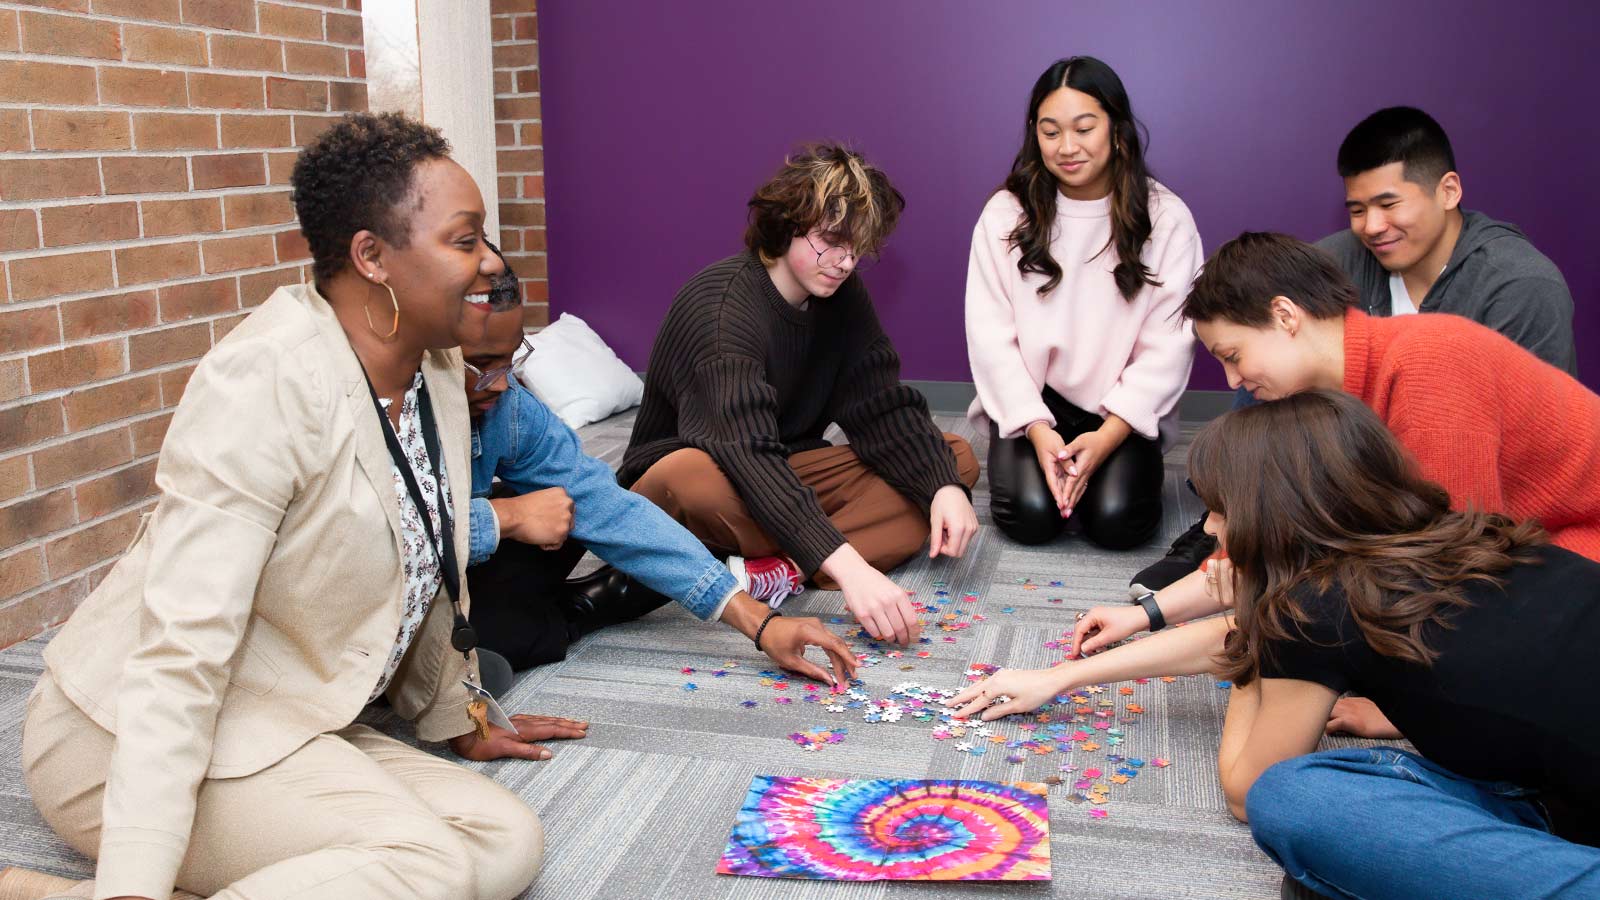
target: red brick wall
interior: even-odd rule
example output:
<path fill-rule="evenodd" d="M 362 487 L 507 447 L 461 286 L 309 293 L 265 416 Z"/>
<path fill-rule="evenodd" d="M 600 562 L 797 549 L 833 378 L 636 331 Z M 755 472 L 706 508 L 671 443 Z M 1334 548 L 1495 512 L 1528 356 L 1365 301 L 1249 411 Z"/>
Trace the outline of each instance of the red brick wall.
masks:
<path fill-rule="evenodd" d="M 0 647 L 32 635 L 70 614 L 124 549 L 142 513 L 152 505 L 155 455 L 195 361 L 278 285 L 300 281 L 310 266 L 288 199 L 287 182 L 296 149 L 343 111 L 367 108 L 359 0 L 0 0 Z"/>
<path fill-rule="evenodd" d="M 536 0 L 491 0 L 491 36 L 493 47 L 498 188 L 502 249 L 522 280 L 525 324 L 533 329 L 549 323 L 549 292 L 547 274 L 541 113 L 540 108 Z"/>

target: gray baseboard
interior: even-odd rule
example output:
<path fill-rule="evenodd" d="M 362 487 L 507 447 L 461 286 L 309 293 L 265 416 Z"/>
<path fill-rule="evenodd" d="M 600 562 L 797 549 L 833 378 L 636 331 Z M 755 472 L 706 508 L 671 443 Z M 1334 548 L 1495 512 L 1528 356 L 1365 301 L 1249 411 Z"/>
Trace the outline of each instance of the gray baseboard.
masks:
<path fill-rule="evenodd" d="M 1233 408 L 1236 394 L 1232 391 L 1200 390 L 1187 390 L 1180 401 L 1180 417 L 1183 421 L 1199 423 L 1208 422 Z"/>
<path fill-rule="evenodd" d="M 906 383 L 920 391 L 928 401 L 931 412 L 945 414 L 965 414 L 976 394 L 974 384 L 970 382 L 937 381 L 925 380 L 910 380 Z"/>
<path fill-rule="evenodd" d="M 975 386 L 970 382 L 912 380 L 907 382 L 925 395 L 933 412 L 948 414 L 960 414 L 967 410 L 975 395 Z M 1179 403 L 1180 417 L 1185 422 L 1206 422 L 1231 409 L 1234 394 L 1230 391 L 1190 390 L 1185 392 Z"/>

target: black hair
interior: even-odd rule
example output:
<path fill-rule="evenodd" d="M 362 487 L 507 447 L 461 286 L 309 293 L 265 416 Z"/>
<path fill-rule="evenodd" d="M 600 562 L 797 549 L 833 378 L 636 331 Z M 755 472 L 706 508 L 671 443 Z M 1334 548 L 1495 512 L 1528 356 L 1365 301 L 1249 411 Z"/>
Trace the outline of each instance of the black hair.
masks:
<path fill-rule="evenodd" d="M 1064 86 L 1084 93 L 1098 101 L 1110 119 L 1112 157 L 1109 163 L 1111 178 L 1111 236 L 1105 249 L 1115 248 L 1118 262 L 1114 270 L 1115 283 L 1124 298 L 1131 301 L 1144 285 L 1160 285 L 1140 257 L 1153 229 L 1149 208 L 1149 175 L 1141 140 L 1141 128 L 1120 78 L 1106 63 L 1086 55 L 1057 60 L 1035 82 L 1028 101 L 1023 142 L 1003 187 L 1015 196 L 1023 209 L 1020 221 L 1006 239 L 1020 249 L 1019 272 L 1043 274 L 1047 279 L 1037 292 L 1041 296 L 1053 290 L 1062 280 L 1062 266 L 1050 255 L 1049 246 L 1056 211 L 1057 181 L 1043 163 L 1036 130 L 1039 105 L 1054 91 Z"/>
<path fill-rule="evenodd" d="M 1336 166 L 1340 175 L 1346 178 L 1396 162 L 1403 163 L 1403 178 L 1431 191 L 1445 174 L 1457 170 L 1451 145 L 1443 128 L 1428 114 L 1414 107 L 1397 106 L 1381 109 L 1365 118 L 1351 130 L 1339 147 Z"/>
<path fill-rule="evenodd" d="M 369 230 L 400 249 L 409 245 L 410 227 L 406 215 L 411 209 L 414 191 L 413 174 L 418 163 L 449 157 L 449 143 L 436 128 L 393 112 L 389 113 L 353 113 L 345 116 L 305 147 L 297 157 L 291 176 L 292 197 L 301 230 L 313 255 L 315 280 L 322 282 L 334 277 L 348 265 L 351 237 L 360 230 Z"/>

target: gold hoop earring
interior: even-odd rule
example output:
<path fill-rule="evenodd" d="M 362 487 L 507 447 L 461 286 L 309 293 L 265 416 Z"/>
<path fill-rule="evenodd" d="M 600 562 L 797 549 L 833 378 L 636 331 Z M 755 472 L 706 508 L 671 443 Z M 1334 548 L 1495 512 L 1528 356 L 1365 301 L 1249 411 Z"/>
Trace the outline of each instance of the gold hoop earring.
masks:
<path fill-rule="evenodd" d="M 393 320 L 391 328 L 387 334 L 379 333 L 372 321 L 368 305 L 364 304 L 363 308 L 370 330 L 384 340 L 392 339 L 397 332 L 400 314 L 397 298 L 391 286 L 384 282 L 378 282 L 381 286 L 385 287 L 390 296 L 393 309 Z"/>

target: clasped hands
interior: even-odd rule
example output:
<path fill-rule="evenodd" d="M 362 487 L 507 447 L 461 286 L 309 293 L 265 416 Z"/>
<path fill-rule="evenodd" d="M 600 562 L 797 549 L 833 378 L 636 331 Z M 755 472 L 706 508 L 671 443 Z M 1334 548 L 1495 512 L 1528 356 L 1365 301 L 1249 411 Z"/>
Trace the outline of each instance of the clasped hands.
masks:
<path fill-rule="evenodd" d="M 1079 434 L 1069 443 L 1047 422 L 1036 422 L 1027 429 L 1026 437 L 1032 445 L 1051 494 L 1063 519 L 1070 517 L 1085 492 L 1089 479 L 1099 467 L 1122 443 L 1131 431 L 1128 425 L 1116 416 L 1108 416 L 1100 429 Z"/>

